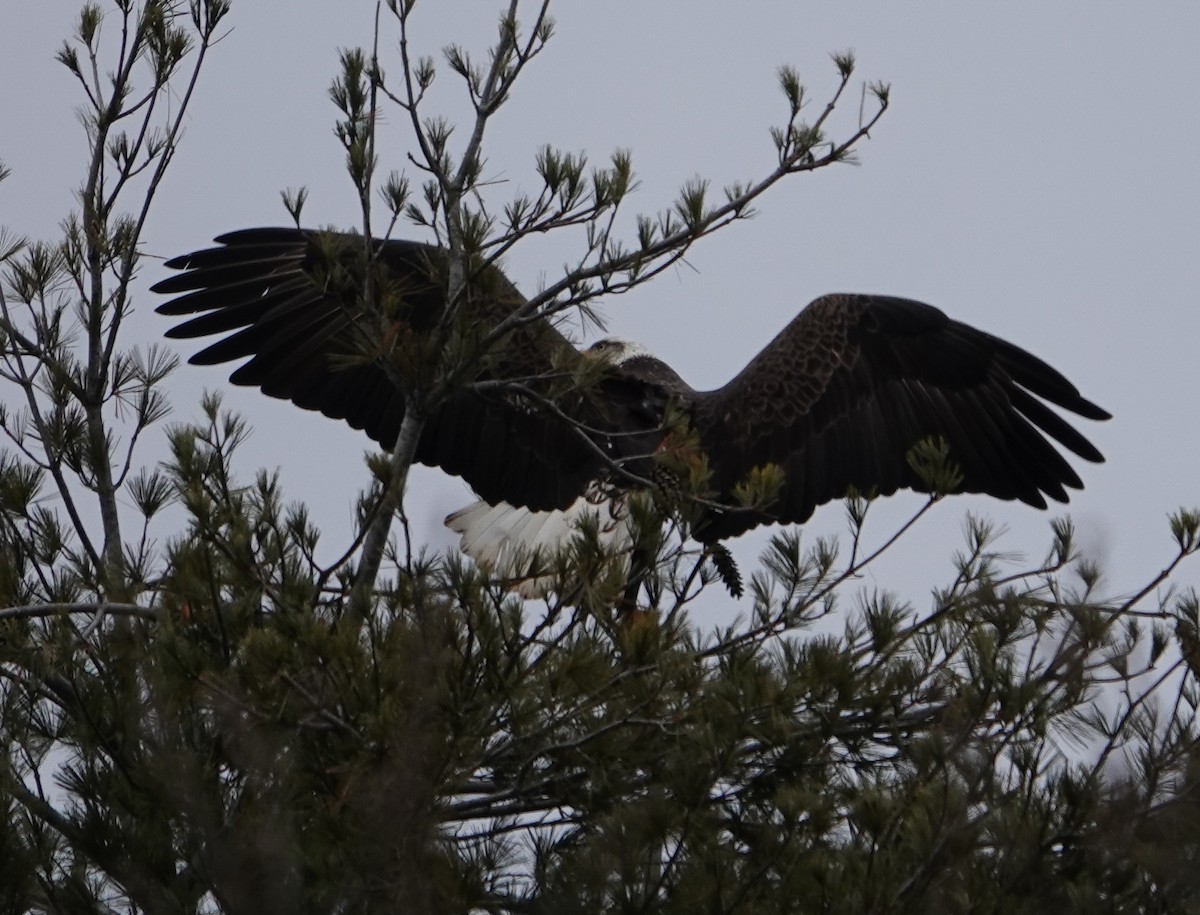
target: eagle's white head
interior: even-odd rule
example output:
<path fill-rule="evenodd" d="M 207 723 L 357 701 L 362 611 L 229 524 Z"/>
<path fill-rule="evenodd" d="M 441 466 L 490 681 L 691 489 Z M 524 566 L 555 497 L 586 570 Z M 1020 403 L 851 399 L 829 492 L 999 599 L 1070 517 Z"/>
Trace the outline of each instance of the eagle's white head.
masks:
<path fill-rule="evenodd" d="M 619 374 L 658 388 L 689 396 L 695 393 L 674 370 L 641 344 L 621 338 L 609 337 L 595 343 L 583 352 L 588 357 L 601 360 L 606 365 L 620 370 Z"/>
<path fill-rule="evenodd" d="M 642 357 L 655 358 L 653 353 L 641 344 L 627 339 L 616 337 L 607 337 L 596 342 L 587 348 L 586 353 L 601 359 L 608 364 L 614 366 L 620 366 L 633 359 Z"/>

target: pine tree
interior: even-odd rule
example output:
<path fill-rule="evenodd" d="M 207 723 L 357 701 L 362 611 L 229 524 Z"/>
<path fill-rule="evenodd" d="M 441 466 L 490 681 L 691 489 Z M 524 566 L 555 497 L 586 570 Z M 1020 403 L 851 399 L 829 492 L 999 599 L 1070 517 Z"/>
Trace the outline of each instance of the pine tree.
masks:
<path fill-rule="evenodd" d="M 855 577 L 908 529 L 869 554 L 861 546 L 870 503 L 851 496 L 845 538 L 805 545 L 796 531 L 778 532 L 722 630 L 702 631 L 688 615 L 699 594 L 735 582 L 731 557 L 694 546 L 652 506 L 640 506 L 639 549 L 654 559 L 636 614 L 617 612 L 629 584 L 585 529 L 558 567 L 568 587 L 542 601 L 521 601 L 457 555 L 432 555 L 394 527 L 426 404 L 452 390 L 461 358 L 483 358 L 505 335 L 469 347 L 453 323 L 400 382 L 412 404 L 392 452 L 374 457 L 353 540 L 330 566 L 316 560 L 319 530 L 271 472 L 246 473 L 237 457 L 248 428 L 214 396 L 174 408 L 192 421 L 166 428 L 168 350 L 127 347 L 123 333 L 149 210 L 178 145 L 189 100 L 230 13 L 228 0 L 115 0 L 108 10 L 89 3 L 58 58 L 81 84 L 89 161 L 78 204 L 53 242 L 0 233 L 0 377 L 0 748 L 0 911 L 61 913 L 610 912 L 1192 911 L 1200 902 L 1195 706 L 1200 699 L 1200 603 L 1168 583 L 1200 541 L 1200 513 L 1181 510 L 1169 519 L 1177 548 L 1161 575 L 1119 602 L 1099 595 L 1099 569 L 1078 557 L 1070 521 L 1053 521 L 1044 562 L 1028 567 L 998 552 L 990 523 L 970 517 L 953 578 L 926 606 L 858 588 Z M 748 216 L 755 200 L 782 180 L 848 159 L 887 108 L 887 86 L 868 86 L 875 109 L 837 139 L 832 127 L 856 63 L 837 54 L 833 90 L 811 123 L 798 73 L 781 69 L 785 122 L 773 131 L 778 159 L 759 182 L 726 188 L 718 203 L 702 180 L 686 183 L 672 208 L 637 220 L 636 239 L 622 241 L 614 218 L 636 187 L 629 153 L 589 170 L 585 157 L 545 147 L 536 154 L 540 193 L 497 202 L 483 175 L 485 131 L 554 31 L 543 4 L 522 25 L 513 1 L 486 56 L 451 46 L 441 62 L 408 56 L 415 4 L 388 2 L 379 33 L 399 38 L 398 61 L 347 51 L 331 94 L 367 237 L 416 225 L 448 250 L 447 301 L 463 296 L 471 263 L 494 260 L 530 234 L 583 226 L 586 244 L 574 268 L 531 300 L 522 316 L 589 315 L 595 299 L 650 281 L 698 240 Z M 374 125 L 383 109 L 410 122 L 424 183 L 415 195 L 403 174 L 379 175 Z M 426 110 L 425 93 L 440 66 L 461 78 L 476 115 L 456 132 Z M 954 470 L 935 449 L 915 455 L 936 485 Z M 149 436 L 166 440 L 171 458 L 157 469 L 142 453 Z M 299 224 L 304 190 L 283 195 Z"/>

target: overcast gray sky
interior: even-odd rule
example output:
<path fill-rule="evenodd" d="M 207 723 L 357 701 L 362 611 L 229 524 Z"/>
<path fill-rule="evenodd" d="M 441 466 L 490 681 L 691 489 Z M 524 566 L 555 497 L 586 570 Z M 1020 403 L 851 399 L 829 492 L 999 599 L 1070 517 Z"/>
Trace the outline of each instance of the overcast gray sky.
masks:
<path fill-rule="evenodd" d="M 854 48 L 861 78 L 891 83 L 892 107 L 860 151 L 861 164 L 794 177 L 761 200 L 758 216 L 699 244 L 683 266 L 635 293 L 606 303 L 610 332 L 645 342 L 699 388 L 725 382 L 809 300 L 828 291 L 884 292 L 918 298 L 1026 347 L 1056 365 L 1116 418 L 1084 429 L 1108 457 L 1108 464 L 1080 468 L 1087 487 L 1070 506 L 1089 547 L 1108 563 L 1110 589 L 1124 592 L 1151 575 L 1171 551 L 1164 515 L 1179 505 L 1200 502 L 1196 471 L 1200 260 L 1200 62 L 1200 4 L 1111 2 L 736 4 L 711 0 L 607 0 L 557 5 L 558 32 L 495 121 L 485 149 L 498 198 L 533 186 L 533 153 L 546 142 L 603 160 L 614 147 L 630 148 L 642 186 L 633 206 L 649 213 L 670 205 L 681 183 L 699 173 L 719 185 L 764 175 L 774 160 L 768 129 L 786 113 L 774 74 L 782 62 L 796 66 L 818 106 L 837 83 L 829 52 Z M 309 223 L 355 225 L 355 203 L 331 129 L 336 114 L 326 95 L 340 47 L 370 44 L 374 3 L 234 0 L 230 35 L 215 49 L 192 109 L 188 133 L 145 236 L 148 251 L 165 257 L 197 248 L 223 230 L 287 222 L 278 190 L 303 184 L 310 188 Z M 34 237 L 52 237 L 83 174 L 77 86 L 52 56 L 77 14 L 75 0 L 16 1 L 0 7 L 0 157 L 15 173 L 0 189 L 0 223 Z M 242 466 L 281 466 L 290 496 L 307 499 L 337 546 L 362 479 L 363 436 L 249 391 L 231 398 L 256 428 Z M 1039 551 L 1048 540 L 1045 515 L 1024 507 L 962 497 L 942 504 L 869 584 L 899 587 L 920 602 L 923 589 L 946 580 L 964 511 L 979 510 L 1011 528 L 1006 547 Z M 481 55 L 495 31 L 496 2 L 426 2 L 417 6 L 415 42 L 427 54 L 454 40 Z M 439 518 L 470 498 L 464 484 L 428 470 L 416 475 L 408 506 L 419 529 L 439 545 L 450 544 Z M 508 273 L 528 292 L 552 276 L 572 248 L 540 239 L 507 259 Z M 201 389 L 223 387 L 227 370 L 185 367 L 173 379 L 177 419 L 192 418 Z M 462 84 L 443 66 L 428 113 L 464 114 Z M 388 113 L 382 164 L 401 169 L 409 141 L 399 112 Z M 167 326 L 144 293 L 133 330 L 141 340 L 159 339 Z M 871 527 L 878 538 L 920 501 L 910 496 L 880 510 Z M 819 511 L 805 536 L 842 528 L 843 512 L 836 505 Z M 857 96 L 832 123 L 834 137 L 854 129 Z M 398 73 L 394 30 L 381 43 L 384 69 Z M 142 290 L 165 273 L 148 260 L 139 283 Z M 896 571 L 927 553 L 921 574 Z"/>

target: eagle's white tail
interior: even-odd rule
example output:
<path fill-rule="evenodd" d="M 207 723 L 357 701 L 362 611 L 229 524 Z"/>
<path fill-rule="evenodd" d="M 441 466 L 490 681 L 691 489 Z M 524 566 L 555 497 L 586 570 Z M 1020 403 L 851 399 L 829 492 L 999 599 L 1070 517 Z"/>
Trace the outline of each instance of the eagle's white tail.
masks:
<path fill-rule="evenodd" d="M 461 535 L 461 548 L 482 569 L 495 578 L 511 582 L 511 588 L 525 598 L 543 597 L 556 587 L 553 573 L 555 559 L 581 535 L 581 527 L 593 518 L 600 546 L 604 553 L 625 562 L 633 541 L 626 502 L 622 497 L 596 497 L 591 494 L 580 498 L 566 509 L 540 512 L 503 503 L 493 505 L 479 500 L 445 518 L 446 526 Z"/>

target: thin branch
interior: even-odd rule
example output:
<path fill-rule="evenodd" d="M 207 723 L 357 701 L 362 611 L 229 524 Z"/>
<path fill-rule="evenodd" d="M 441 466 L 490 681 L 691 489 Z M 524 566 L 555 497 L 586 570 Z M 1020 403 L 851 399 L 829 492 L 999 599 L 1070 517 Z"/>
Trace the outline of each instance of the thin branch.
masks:
<path fill-rule="evenodd" d="M 86 614 L 95 618 L 89 626 L 89 631 L 107 615 L 122 616 L 157 621 L 160 612 L 155 609 L 134 604 L 112 603 L 101 601 L 83 601 L 78 602 L 44 603 L 0 608 L 0 621 L 11 620 L 44 618 L 68 615 Z"/>

